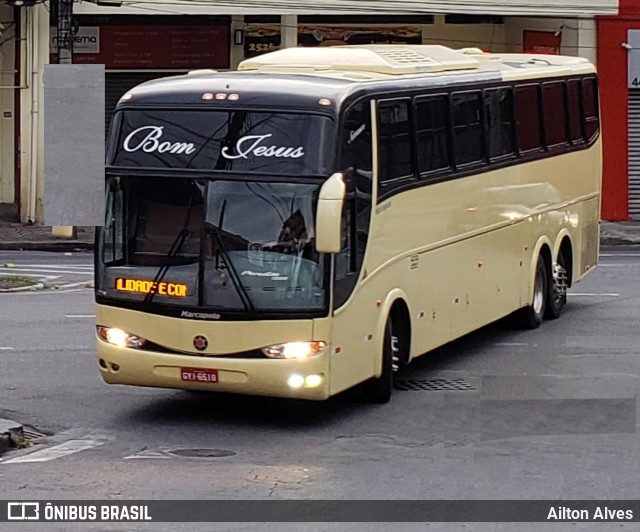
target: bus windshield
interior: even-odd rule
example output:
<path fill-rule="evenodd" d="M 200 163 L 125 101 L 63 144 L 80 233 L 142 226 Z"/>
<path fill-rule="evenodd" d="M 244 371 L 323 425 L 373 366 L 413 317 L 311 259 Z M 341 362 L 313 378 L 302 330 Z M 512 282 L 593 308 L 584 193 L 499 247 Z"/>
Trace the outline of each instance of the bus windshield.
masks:
<path fill-rule="evenodd" d="M 116 137 L 108 156 L 111 166 L 212 170 L 218 171 L 253 172 L 270 175 L 324 175 L 328 174 L 327 139 L 331 139 L 327 129 L 333 127 L 333 121 L 329 117 L 307 114 L 215 110 L 173 110 L 149 109 L 120 111 L 116 115 L 112 134 Z"/>
<path fill-rule="evenodd" d="M 235 180 L 112 176 L 107 179 L 107 214 L 105 227 L 100 233 L 100 266 L 97 279 L 99 292 L 104 296 L 124 301 L 251 313 L 321 311 L 326 305 L 325 258 L 315 251 L 314 217 L 319 189 L 319 184 L 245 181 Z"/>

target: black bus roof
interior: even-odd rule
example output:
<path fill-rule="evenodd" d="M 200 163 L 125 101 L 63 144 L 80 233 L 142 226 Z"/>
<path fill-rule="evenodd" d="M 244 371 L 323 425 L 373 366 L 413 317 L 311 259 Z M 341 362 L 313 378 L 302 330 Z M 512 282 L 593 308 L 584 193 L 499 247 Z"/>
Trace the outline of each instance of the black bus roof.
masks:
<path fill-rule="evenodd" d="M 138 106 L 185 107 L 197 106 L 204 109 L 235 107 L 293 109 L 310 112 L 338 112 L 345 102 L 355 96 L 369 94 L 392 94 L 439 87 L 446 88 L 483 82 L 494 82 L 553 77 L 596 72 L 587 60 L 578 57 L 522 54 L 487 54 L 477 49 L 454 50 L 436 45 L 366 45 L 325 48 L 289 48 L 243 61 L 237 71 L 220 72 L 203 70 L 184 75 L 150 81 L 133 88 L 120 100 L 118 107 Z"/>

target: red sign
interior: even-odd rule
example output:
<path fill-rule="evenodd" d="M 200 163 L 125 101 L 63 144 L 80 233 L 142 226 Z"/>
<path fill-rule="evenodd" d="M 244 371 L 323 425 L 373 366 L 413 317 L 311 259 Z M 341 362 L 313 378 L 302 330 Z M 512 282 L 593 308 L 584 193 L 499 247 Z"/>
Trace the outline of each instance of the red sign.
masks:
<path fill-rule="evenodd" d="M 199 382 L 218 383 L 218 371 L 214 369 L 181 368 L 181 380 L 189 382 Z"/>
<path fill-rule="evenodd" d="M 523 53 L 540 54 L 546 54 L 559 55 L 561 52 L 561 32 L 556 32 L 529 30 L 523 30 Z"/>
<path fill-rule="evenodd" d="M 104 64 L 107 69 L 180 69 L 184 70 L 204 68 L 229 68 L 230 38 L 228 25 L 214 25 L 210 26 L 196 25 L 186 26 L 168 25 L 152 26 L 102 25 L 100 29 L 100 38 L 99 53 L 85 53 L 74 55 L 73 62 L 79 64 Z"/>

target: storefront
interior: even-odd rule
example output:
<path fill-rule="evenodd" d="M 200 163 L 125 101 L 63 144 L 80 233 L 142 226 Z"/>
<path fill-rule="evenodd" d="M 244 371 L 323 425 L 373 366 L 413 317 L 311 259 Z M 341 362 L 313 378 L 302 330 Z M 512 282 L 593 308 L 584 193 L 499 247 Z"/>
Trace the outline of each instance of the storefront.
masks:
<path fill-rule="evenodd" d="M 640 219 L 640 0 L 620 0 L 620 15 L 616 17 L 600 17 L 597 24 L 598 36 L 598 57 L 601 101 L 602 109 L 602 125 L 604 162 L 602 215 L 604 219 L 613 220 Z"/>
<path fill-rule="evenodd" d="M 216 69 L 228 69 L 230 65 L 230 17 L 162 16 L 80 16 L 76 18 L 78 25 L 78 31 L 75 38 L 73 62 L 77 64 L 105 64 L 105 117 L 108 126 L 114 108 L 120 97 L 133 86 L 148 80 L 161 77 L 182 74 L 190 70 L 205 68 Z M 51 45 L 51 63 L 57 62 L 55 36 L 52 30 Z"/>
<path fill-rule="evenodd" d="M 258 16 L 255 2 L 218 1 L 205 4 L 184 0 L 155 0 L 144 5 L 112 2 L 102 4 L 84 2 L 74 3 L 74 16 L 78 29 L 75 40 L 73 62 L 83 64 L 106 64 L 106 111 L 107 122 L 118 99 L 131 87 L 148 79 L 184 73 L 190 70 L 204 68 L 220 70 L 233 69 L 245 58 L 286 46 L 327 46 L 363 43 L 445 44 L 454 48 L 477 47 L 494 52 L 519 52 L 524 50 L 585 56 L 595 61 L 596 39 L 595 16 L 617 14 L 617 0 L 599 0 L 596 5 L 579 0 L 567 0 L 551 3 L 547 0 L 506 0 L 499 4 L 491 0 L 476 0 L 470 8 L 470 2 L 442 1 L 424 1 L 419 4 L 419 15 L 414 1 L 376 2 L 376 14 L 371 14 L 371 2 L 363 0 L 336 1 L 298 0 L 291 8 L 265 3 Z M 4 192 L 8 186 L 20 190 L 20 213 L 22 221 L 42 221 L 43 163 L 41 97 L 41 72 L 46 61 L 55 61 L 56 44 L 49 27 L 47 5 L 39 3 L 22 11 L 20 28 L 24 37 L 14 58 L 22 77 L 34 77 L 27 86 L 18 90 L 19 121 L 16 129 L 17 165 L 19 169 L 14 179 L 3 177 L 0 202 L 15 199 Z M 0 123 L 0 134 L 6 135 L 4 123 Z M 314 15 L 294 15 L 295 11 Z"/>
<path fill-rule="evenodd" d="M 13 203 L 18 195 L 16 190 L 14 177 L 15 169 L 15 128 L 16 104 L 15 95 L 21 83 L 15 61 L 16 54 L 15 46 L 18 26 L 16 22 L 14 9 L 8 5 L 0 3 L 0 141 L 0 203 Z"/>

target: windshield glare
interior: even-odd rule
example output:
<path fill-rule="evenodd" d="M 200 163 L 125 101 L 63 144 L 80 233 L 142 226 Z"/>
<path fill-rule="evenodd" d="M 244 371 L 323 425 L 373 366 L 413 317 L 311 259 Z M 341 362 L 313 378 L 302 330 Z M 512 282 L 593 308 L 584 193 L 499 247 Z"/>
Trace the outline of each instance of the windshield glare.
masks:
<path fill-rule="evenodd" d="M 102 262 L 99 274 L 99 290 L 104 295 L 130 301 L 144 301 L 151 290 L 154 303 L 222 310 L 263 312 L 318 311 L 325 308 L 326 296 L 324 258 L 315 251 L 314 217 L 319 185 L 228 180 L 180 179 L 129 177 L 110 177 L 107 188 L 107 220 L 101 235 L 100 250 Z"/>

